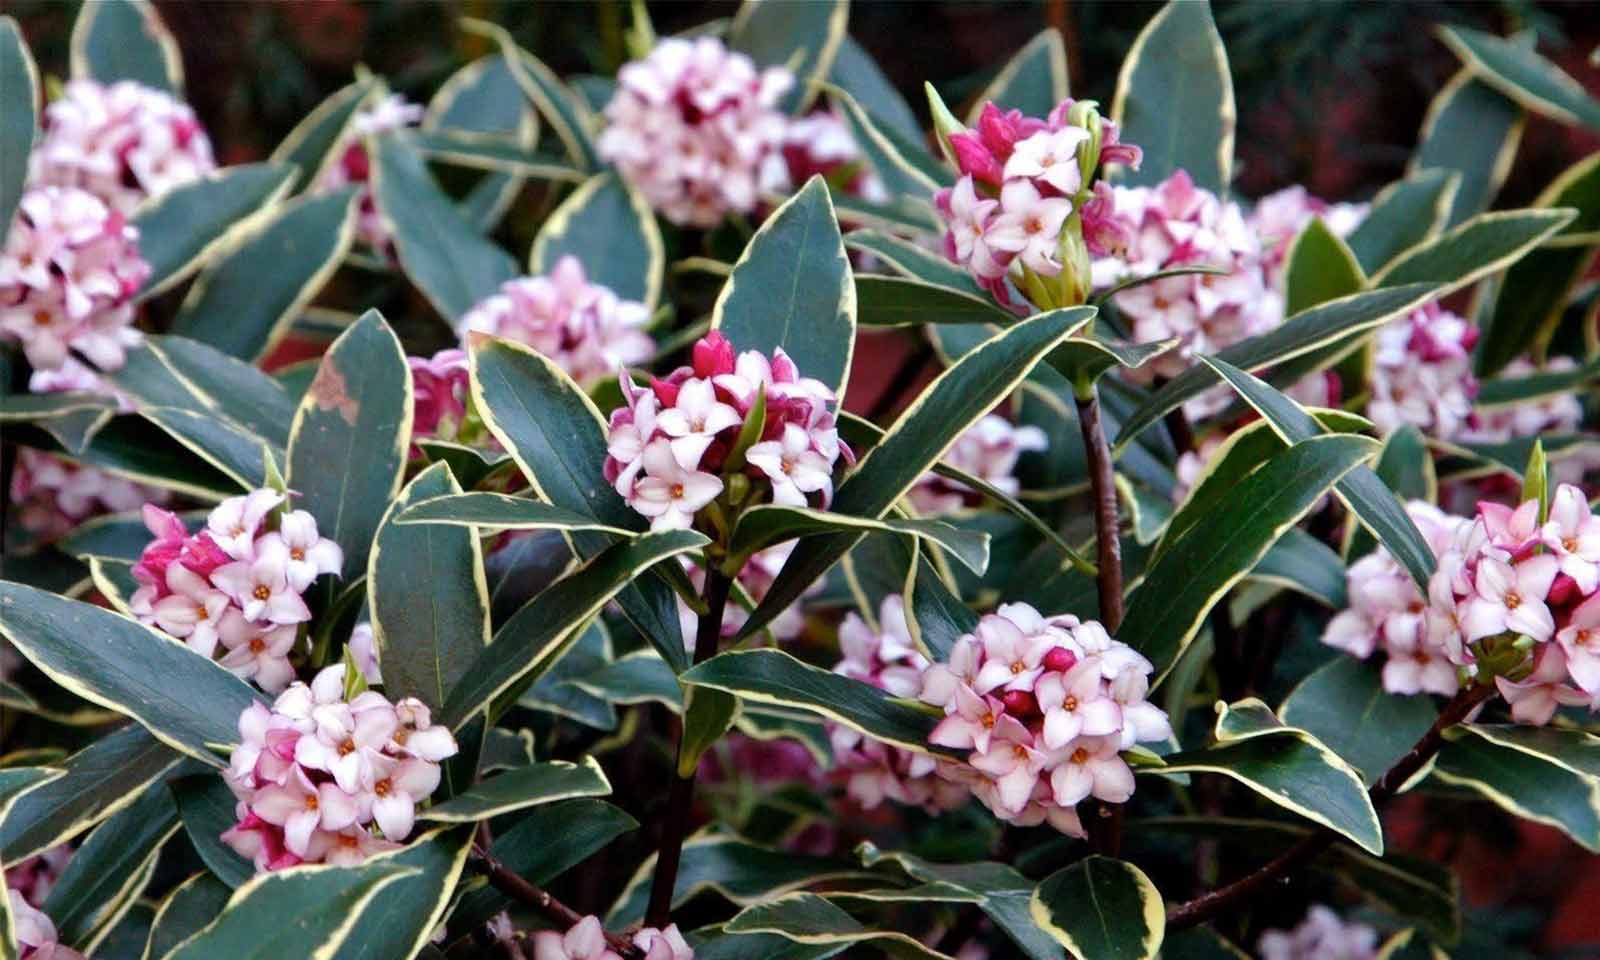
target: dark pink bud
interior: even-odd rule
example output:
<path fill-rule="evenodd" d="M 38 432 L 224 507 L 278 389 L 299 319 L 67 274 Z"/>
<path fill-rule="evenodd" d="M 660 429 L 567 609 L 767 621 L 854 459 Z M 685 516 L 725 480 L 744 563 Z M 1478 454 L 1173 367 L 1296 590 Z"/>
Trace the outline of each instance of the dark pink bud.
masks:
<path fill-rule="evenodd" d="M 1064 647 L 1055 647 L 1045 654 L 1042 664 L 1047 671 L 1064 672 L 1071 670 L 1077 664 L 1077 655 L 1069 649 Z"/>
<path fill-rule="evenodd" d="M 953 134 L 949 139 L 956 158 L 957 166 L 962 173 L 973 176 L 975 180 L 997 188 L 1003 179 L 1002 164 L 975 133 Z"/>
<path fill-rule="evenodd" d="M 702 379 L 733 372 L 735 363 L 735 357 L 732 345 L 719 331 L 712 330 L 693 346 L 693 365 L 695 376 Z"/>
<path fill-rule="evenodd" d="M 1018 718 L 1027 718 L 1038 714 L 1038 704 L 1033 694 L 1025 690 L 1012 690 L 1006 692 L 1001 698 L 1007 713 Z"/>
<path fill-rule="evenodd" d="M 657 397 L 663 407 L 670 407 L 675 405 L 680 388 L 679 384 L 664 380 L 656 377 L 651 377 L 651 386 Z"/>
<path fill-rule="evenodd" d="M 1565 573 L 1560 573 L 1553 583 L 1547 598 L 1548 604 L 1553 607 L 1560 607 L 1580 597 L 1581 592 L 1576 582 Z"/>

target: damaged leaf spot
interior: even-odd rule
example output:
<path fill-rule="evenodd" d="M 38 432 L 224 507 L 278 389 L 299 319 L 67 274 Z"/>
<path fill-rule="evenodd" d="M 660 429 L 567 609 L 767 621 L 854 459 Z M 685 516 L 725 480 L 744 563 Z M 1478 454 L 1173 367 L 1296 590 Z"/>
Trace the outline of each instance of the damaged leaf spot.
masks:
<path fill-rule="evenodd" d="M 309 389 L 310 394 L 319 409 L 326 410 L 336 409 L 347 425 L 355 426 L 360 406 L 359 402 L 349 396 L 345 379 L 337 368 L 337 364 L 331 358 L 320 365 Z"/>

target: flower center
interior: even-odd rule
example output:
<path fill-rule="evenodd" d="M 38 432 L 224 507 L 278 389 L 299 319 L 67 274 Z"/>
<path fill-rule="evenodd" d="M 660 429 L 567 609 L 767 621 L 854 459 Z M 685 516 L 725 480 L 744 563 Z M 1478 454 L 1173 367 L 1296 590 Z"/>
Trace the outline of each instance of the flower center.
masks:
<path fill-rule="evenodd" d="M 47 310 L 37 310 L 33 317 L 35 325 L 41 327 L 48 326 L 52 319 L 52 315 Z"/>
<path fill-rule="evenodd" d="M 1579 545 L 1575 537 L 1566 537 L 1561 541 L 1563 549 L 1567 552 L 1572 553 L 1577 551 Z"/>
<path fill-rule="evenodd" d="M 1019 660 L 1012 663 L 1010 669 L 1013 675 L 1019 675 L 1025 672 L 1027 668 L 1026 663 L 1023 661 Z"/>
<path fill-rule="evenodd" d="M 257 585 L 252 592 L 252 596 L 256 599 L 261 601 L 265 601 L 269 599 L 271 595 L 270 588 L 265 585 Z"/>
<path fill-rule="evenodd" d="M 373 789 L 376 796 L 383 797 L 388 796 L 392 788 L 391 781 L 386 778 L 375 783 Z"/>
<path fill-rule="evenodd" d="M 195 609 L 196 615 L 198 620 L 206 620 L 209 616 L 207 609 L 204 605 L 197 605 Z"/>
<path fill-rule="evenodd" d="M 670 492 L 673 499 L 680 499 L 684 496 L 685 489 L 682 483 L 672 484 Z"/>
<path fill-rule="evenodd" d="M 305 558 L 305 551 L 301 548 L 296 547 L 291 549 L 289 553 L 290 558 L 295 561 L 303 561 Z"/>
<path fill-rule="evenodd" d="M 403 746 L 406 744 L 409 734 L 409 730 L 403 726 L 394 733 L 393 739 L 396 744 Z"/>
<path fill-rule="evenodd" d="M 1079 703 L 1076 697 L 1068 695 L 1063 702 L 1063 708 L 1069 712 L 1073 712 L 1078 709 Z"/>
<path fill-rule="evenodd" d="M 347 738 L 338 746 L 337 750 L 340 756 L 346 756 L 355 751 L 356 747 L 352 739 Z"/>
<path fill-rule="evenodd" d="M 1088 752 L 1084 747 L 1080 747 L 1075 750 L 1071 756 L 1071 762 L 1079 765 L 1086 763 L 1089 756 Z"/>
<path fill-rule="evenodd" d="M 996 718 L 992 712 L 988 712 L 983 715 L 981 722 L 985 729 L 992 729 L 995 723 Z"/>
<path fill-rule="evenodd" d="M 1581 646 L 1586 646 L 1590 642 L 1591 636 L 1591 631 L 1585 628 L 1580 628 L 1576 633 L 1574 638 L 1577 644 Z"/>
<path fill-rule="evenodd" d="M 1515 610 L 1520 606 L 1522 599 L 1519 594 L 1514 591 L 1510 591 L 1505 594 L 1504 599 L 1504 606 L 1509 610 Z"/>
<path fill-rule="evenodd" d="M 266 645 L 260 636 L 250 639 L 249 646 L 249 650 L 255 654 L 260 654 L 266 649 Z"/>
<path fill-rule="evenodd" d="M 313 792 L 305 795 L 304 803 L 305 809 L 314 811 L 318 809 L 319 805 L 319 799 L 317 794 Z"/>

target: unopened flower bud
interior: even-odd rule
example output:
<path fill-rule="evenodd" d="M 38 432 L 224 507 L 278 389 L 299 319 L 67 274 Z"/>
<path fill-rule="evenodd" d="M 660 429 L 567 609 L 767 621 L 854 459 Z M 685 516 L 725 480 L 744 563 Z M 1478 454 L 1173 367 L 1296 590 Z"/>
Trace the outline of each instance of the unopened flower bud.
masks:
<path fill-rule="evenodd" d="M 1059 646 L 1052 649 L 1043 656 L 1042 663 L 1046 670 L 1058 672 L 1065 672 L 1071 670 L 1078 661 L 1077 655 L 1071 650 L 1065 647 Z"/>
<path fill-rule="evenodd" d="M 1025 690 L 1013 690 L 1005 692 L 1000 699 L 1004 705 L 1007 713 L 1018 718 L 1028 718 L 1038 714 L 1038 704 L 1033 694 Z"/>
<path fill-rule="evenodd" d="M 1075 103 L 1068 112 L 1067 121 L 1069 125 L 1080 127 L 1089 133 L 1090 137 L 1079 146 L 1077 153 L 1083 184 L 1087 187 L 1091 184 L 1100 160 L 1100 152 L 1103 138 L 1102 119 L 1098 111 L 1096 101 L 1084 100 Z"/>

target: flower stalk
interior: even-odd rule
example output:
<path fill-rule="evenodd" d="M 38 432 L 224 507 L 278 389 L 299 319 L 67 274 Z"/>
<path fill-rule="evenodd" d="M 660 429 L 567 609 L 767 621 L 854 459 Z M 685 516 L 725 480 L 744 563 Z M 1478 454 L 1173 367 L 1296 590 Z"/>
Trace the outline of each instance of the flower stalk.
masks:
<path fill-rule="evenodd" d="M 472 853 L 473 865 L 502 893 L 536 910 L 561 930 L 575 926 L 583 920 L 583 916 L 549 893 L 508 868 L 496 858 L 482 845 L 475 842 Z M 609 948 L 628 960 L 641 960 L 643 953 L 623 935 L 608 931 L 603 934 Z"/>

